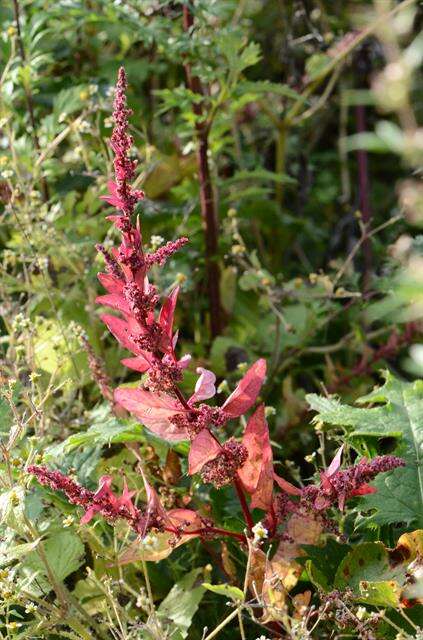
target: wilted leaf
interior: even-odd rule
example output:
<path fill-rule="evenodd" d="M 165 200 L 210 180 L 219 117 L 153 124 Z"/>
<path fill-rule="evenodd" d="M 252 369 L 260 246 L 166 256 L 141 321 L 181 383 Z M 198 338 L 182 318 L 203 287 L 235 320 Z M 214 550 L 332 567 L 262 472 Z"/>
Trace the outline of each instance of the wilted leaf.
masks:
<path fill-rule="evenodd" d="M 174 450 L 170 449 L 167 454 L 166 462 L 162 472 L 163 478 L 166 484 L 175 485 L 177 484 L 182 474 L 180 460 L 178 454 Z"/>

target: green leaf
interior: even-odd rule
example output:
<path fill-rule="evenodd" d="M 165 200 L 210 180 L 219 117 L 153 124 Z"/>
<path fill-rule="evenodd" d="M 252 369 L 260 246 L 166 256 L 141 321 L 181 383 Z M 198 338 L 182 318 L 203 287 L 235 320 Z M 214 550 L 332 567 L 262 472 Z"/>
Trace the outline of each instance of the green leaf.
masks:
<path fill-rule="evenodd" d="M 23 487 L 15 487 L 15 488 L 5 492 L 0 495 L 0 524 L 3 524 L 19 532 L 23 531 L 25 506 L 25 492 Z"/>
<path fill-rule="evenodd" d="M 48 448 L 46 454 L 55 458 L 71 451 L 79 447 L 100 447 L 114 443 L 118 443 L 143 440 L 144 428 L 138 423 L 131 420 L 118 419 L 110 413 L 110 409 L 108 405 L 101 405 L 89 414 L 93 422 L 89 429 L 71 435 L 62 443 Z"/>
<path fill-rule="evenodd" d="M 396 581 L 393 580 L 389 581 L 380 581 L 372 582 L 362 581 L 360 584 L 360 590 L 362 598 L 365 602 L 374 606 L 391 607 L 396 608 L 400 605 L 401 587 Z"/>
<path fill-rule="evenodd" d="M 332 58 L 324 53 L 316 53 L 307 58 L 306 64 L 306 71 L 311 81 L 315 79 L 323 74 L 323 76 L 332 64 Z"/>
<path fill-rule="evenodd" d="M 338 543 L 333 538 L 328 538 L 326 545 L 321 547 L 312 545 L 302 545 L 303 550 L 306 552 L 308 559 L 306 563 L 306 568 L 311 580 L 314 584 L 327 591 L 331 590 L 336 572 L 339 565 L 342 560 L 348 553 L 351 548 L 347 545 Z"/>
<path fill-rule="evenodd" d="M 84 546 L 79 537 L 72 530 L 65 530 L 54 533 L 42 543 L 44 552 L 49 566 L 57 581 L 61 582 L 68 576 L 75 571 L 83 564 Z M 45 564 L 36 550 L 29 553 L 22 562 L 20 569 L 23 578 L 29 581 L 26 587 L 31 593 L 38 594 L 51 591 L 52 587 L 48 577 L 48 573 Z"/>
<path fill-rule="evenodd" d="M 175 584 L 160 605 L 157 611 L 159 617 L 163 622 L 170 621 L 171 638 L 178 637 L 174 634 L 179 632 L 181 638 L 186 638 L 194 616 L 198 608 L 205 591 L 202 585 L 197 583 L 198 578 L 203 570 L 198 568 L 191 571 Z"/>
<path fill-rule="evenodd" d="M 364 404 L 370 403 L 379 405 L 368 408 L 359 408 L 341 404 L 335 397 L 325 398 L 312 394 L 306 396 L 311 408 L 318 412 L 316 419 L 332 425 L 345 426 L 351 439 L 364 440 L 369 437 L 381 438 L 386 437 L 394 437 L 398 439 L 397 446 L 393 453 L 403 458 L 407 467 L 395 469 L 391 472 L 380 474 L 373 483 L 378 492 L 360 497 L 360 505 L 363 510 L 373 510 L 372 514 L 366 517 L 366 524 L 376 524 L 380 525 L 401 522 L 423 526 L 423 381 L 419 380 L 411 383 L 398 380 L 386 371 L 386 381 L 384 386 L 361 398 L 357 402 Z"/>
<path fill-rule="evenodd" d="M 406 575 L 406 566 L 402 564 L 390 564 L 388 551 L 381 542 L 368 542 L 356 546 L 341 562 L 336 573 L 334 582 L 335 588 L 342 589 L 350 587 L 358 599 L 374 605 L 387 606 L 396 606 L 400 591 L 400 586 L 404 583 Z"/>
<path fill-rule="evenodd" d="M 265 80 L 266 81 L 245 81 L 238 84 L 236 90 L 237 93 L 247 93 L 258 94 L 271 93 L 283 97 L 288 97 L 296 100 L 302 97 L 301 95 L 286 84 L 273 83 Z"/>
<path fill-rule="evenodd" d="M 206 589 L 212 592 L 226 597 L 231 599 L 236 602 L 239 601 L 244 601 L 244 594 L 240 588 L 227 584 L 213 585 L 209 583 L 202 583 L 202 586 Z"/>
<path fill-rule="evenodd" d="M 277 173 L 261 168 L 251 170 L 241 170 L 234 173 L 234 175 L 224 181 L 224 185 L 227 186 L 242 181 L 246 181 L 248 182 L 254 180 L 258 181 L 273 182 L 283 184 L 296 185 L 298 180 L 284 173 Z"/>
<path fill-rule="evenodd" d="M 17 545 L 10 547 L 6 550 L 2 549 L 0 556 L 0 565 L 4 565 L 21 558 L 36 548 L 42 538 L 39 538 L 34 541 L 29 543 L 25 543 Z"/>

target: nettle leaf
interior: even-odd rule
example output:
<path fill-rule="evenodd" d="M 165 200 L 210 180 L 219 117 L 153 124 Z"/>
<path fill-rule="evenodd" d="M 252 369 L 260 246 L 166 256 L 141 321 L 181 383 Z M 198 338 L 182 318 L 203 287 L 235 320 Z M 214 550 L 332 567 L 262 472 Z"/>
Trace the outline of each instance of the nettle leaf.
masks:
<path fill-rule="evenodd" d="M 400 606 L 404 593 L 404 589 L 409 581 L 408 572 L 411 560 L 416 557 L 421 549 L 421 531 L 417 531 L 410 534 L 406 534 L 399 539 L 397 546 L 394 550 L 389 550 L 380 542 L 369 542 L 358 545 L 346 555 L 340 564 L 336 573 L 334 583 L 335 588 L 344 589 L 348 587 L 352 590 L 357 600 L 375 606 L 391 607 L 396 608 Z"/>
<path fill-rule="evenodd" d="M 244 601 L 244 594 L 240 588 L 227 584 L 213 585 L 209 583 L 202 583 L 203 587 L 208 590 L 219 595 L 221 595 L 231 599 L 235 602 L 240 601 Z"/>
<path fill-rule="evenodd" d="M 365 520 L 366 525 L 373 524 L 381 525 L 401 522 L 423 526 L 423 381 L 419 380 L 412 383 L 400 381 L 386 371 L 384 385 L 356 401 L 361 404 L 371 403 L 378 405 L 367 408 L 361 408 L 344 405 L 335 397 L 325 398 L 312 394 L 307 396 L 310 407 L 319 413 L 314 419 L 333 425 L 338 425 L 347 428 L 350 439 L 360 442 L 370 437 L 381 438 L 392 437 L 397 438 L 397 445 L 393 453 L 406 461 L 406 467 L 382 474 L 372 483 L 378 492 L 360 497 L 360 506 L 362 510 L 374 511 Z"/>
<path fill-rule="evenodd" d="M 121 422 L 114 418 L 111 418 L 101 424 L 94 424 L 85 432 L 80 432 L 69 437 L 63 444 L 66 451 L 69 451 L 77 447 L 84 446 L 90 446 L 107 445 L 120 442 L 130 442 L 142 440 L 143 428 L 141 425 L 128 421 Z"/>
<path fill-rule="evenodd" d="M 170 622 L 170 629 L 173 633 L 172 638 L 178 633 L 181 638 L 186 638 L 194 616 L 206 590 L 198 580 L 203 569 L 197 568 L 187 574 L 175 584 L 160 605 L 157 611 L 158 616 L 162 622 Z"/>
<path fill-rule="evenodd" d="M 83 564 L 84 550 L 84 545 L 78 536 L 71 529 L 53 533 L 43 544 L 43 550 L 50 568 L 58 582 L 62 582 L 65 578 L 75 571 Z M 22 562 L 20 566 L 21 575 L 26 582 L 26 590 L 37 595 L 47 593 L 52 590 L 52 586 L 49 581 L 46 566 L 37 551 L 37 549 L 29 553 Z"/>
<path fill-rule="evenodd" d="M 81 431 L 70 436 L 63 442 L 52 446 L 47 449 L 46 455 L 51 458 L 56 459 L 80 447 L 95 447 L 97 448 L 115 443 L 139 441 L 143 440 L 144 429 L 140 424 L 130 419 L 118 419 L 110 412 L 110 408 L 108 404 L 98 405 L 94 410 L 90 412 L 88 419 L 92 425 L 85 431 Z"/>

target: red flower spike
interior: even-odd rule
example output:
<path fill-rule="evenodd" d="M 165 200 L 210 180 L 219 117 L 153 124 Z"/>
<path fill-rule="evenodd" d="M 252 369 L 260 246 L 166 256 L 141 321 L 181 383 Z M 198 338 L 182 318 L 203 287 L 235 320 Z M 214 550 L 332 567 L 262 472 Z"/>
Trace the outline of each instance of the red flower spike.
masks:
<path fill-rule="evenodd" d="M 206 463 L 215 458 L 220 454 L 222 448 L 218 441 L 212 436 L 208 429 L 203 429 L 192 441 L 188 459 L 189 461 L 189 474 L 192 475 L 199 472 Z"/>
<path fill-rule="evenodd" d="M 254 363 L 240 381 L 235 389 L 225 402 L 222 407 L 225 413 L 231 418 L 236 418 L 246 413 L 252 406 L 256 400 L 263 384 L 266 373 L 266 360 L 260 359 Z"/>
<path fill-rule="evenodd" d="M 269 509 L 272 503 L 273 479 L 273 459 L 268 427 L 265 417 L 265 408 L 263 403 L 249 419 L 242 441 L 248 452 L 248 458 L 242 468 L 238 471 L 238 475 L 245 489 L 252 497 L 251 508 L 260 508 L 265 510 Z"/>

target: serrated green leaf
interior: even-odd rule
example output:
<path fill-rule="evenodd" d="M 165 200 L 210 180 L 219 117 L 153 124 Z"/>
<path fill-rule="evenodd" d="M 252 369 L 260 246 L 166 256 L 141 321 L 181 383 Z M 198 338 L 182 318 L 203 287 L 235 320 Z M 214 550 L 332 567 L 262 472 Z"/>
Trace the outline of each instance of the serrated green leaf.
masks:
<path fill-rule="evenodd" d="M 423 526 L 423 381 L 419 380 L 411 383 L 400 381 L 387 372 L 385 385 L 356 401 L 361 404 L 371 403 L 379 405 L 371 408 L 361 408 L 344 405 L 335 398 L 323 398 L 313 394 L 306 396 L 311 408 L 318 412 L 316 418 L 328 424 L 343 426 L 348 429 L 349 437 L 360 439 L 368 437 L 394 437 L 398 439 L 394 454 L 403 458 L 407 467 L 395 469 L 391 472 L 380 474 L 373 483 L 378 492 L 361 497 L 361 505 L 364 510 L 373 510 L 372 514 L 366 517 L 366 522 L 380 525 L 401 522 Z"/>
<path fill-rule="evenodd" d="M 374 605 L 387 606 L 396 606 L 400 591 L 400 586 L 404 583 L 406 575 L 406 566 L 402 564 L 390 564 L 388 551 L 381 542 L 368 542 L 356 546 L 341 562 L 336 573 L 334 582 L 335 588 L 342 589 L 349 587 L 358 599 Z"/>
<path fill-rule="evenodd" d="M 53 534 L 41 544 L 49 566 L 57 581 L 61 582 L 68 576 L 79 568 L 83 562 L 84 550 L 84 545 L 76 533 L 70 530 L 64 530 Z M 22 562 L 19 569 L 23 579 L 29 581 L 25 589 L 32 593 L 37 594 L 47 593 L 52 590 L 52 586 L 49 580 L 46 566 L 38 552 L 34 550 L 27 555 Z"/>
<path fill-rule="evenodd" d="M 244 601 L 244 594 L 240 588 L 227 584 L 223 584 L 215 585 L 208 583 L 202 583 L 202 586 L 206 589 L 212 592 L 226 597 L 231 599 L 236 602 L 237 601 Z"/>

